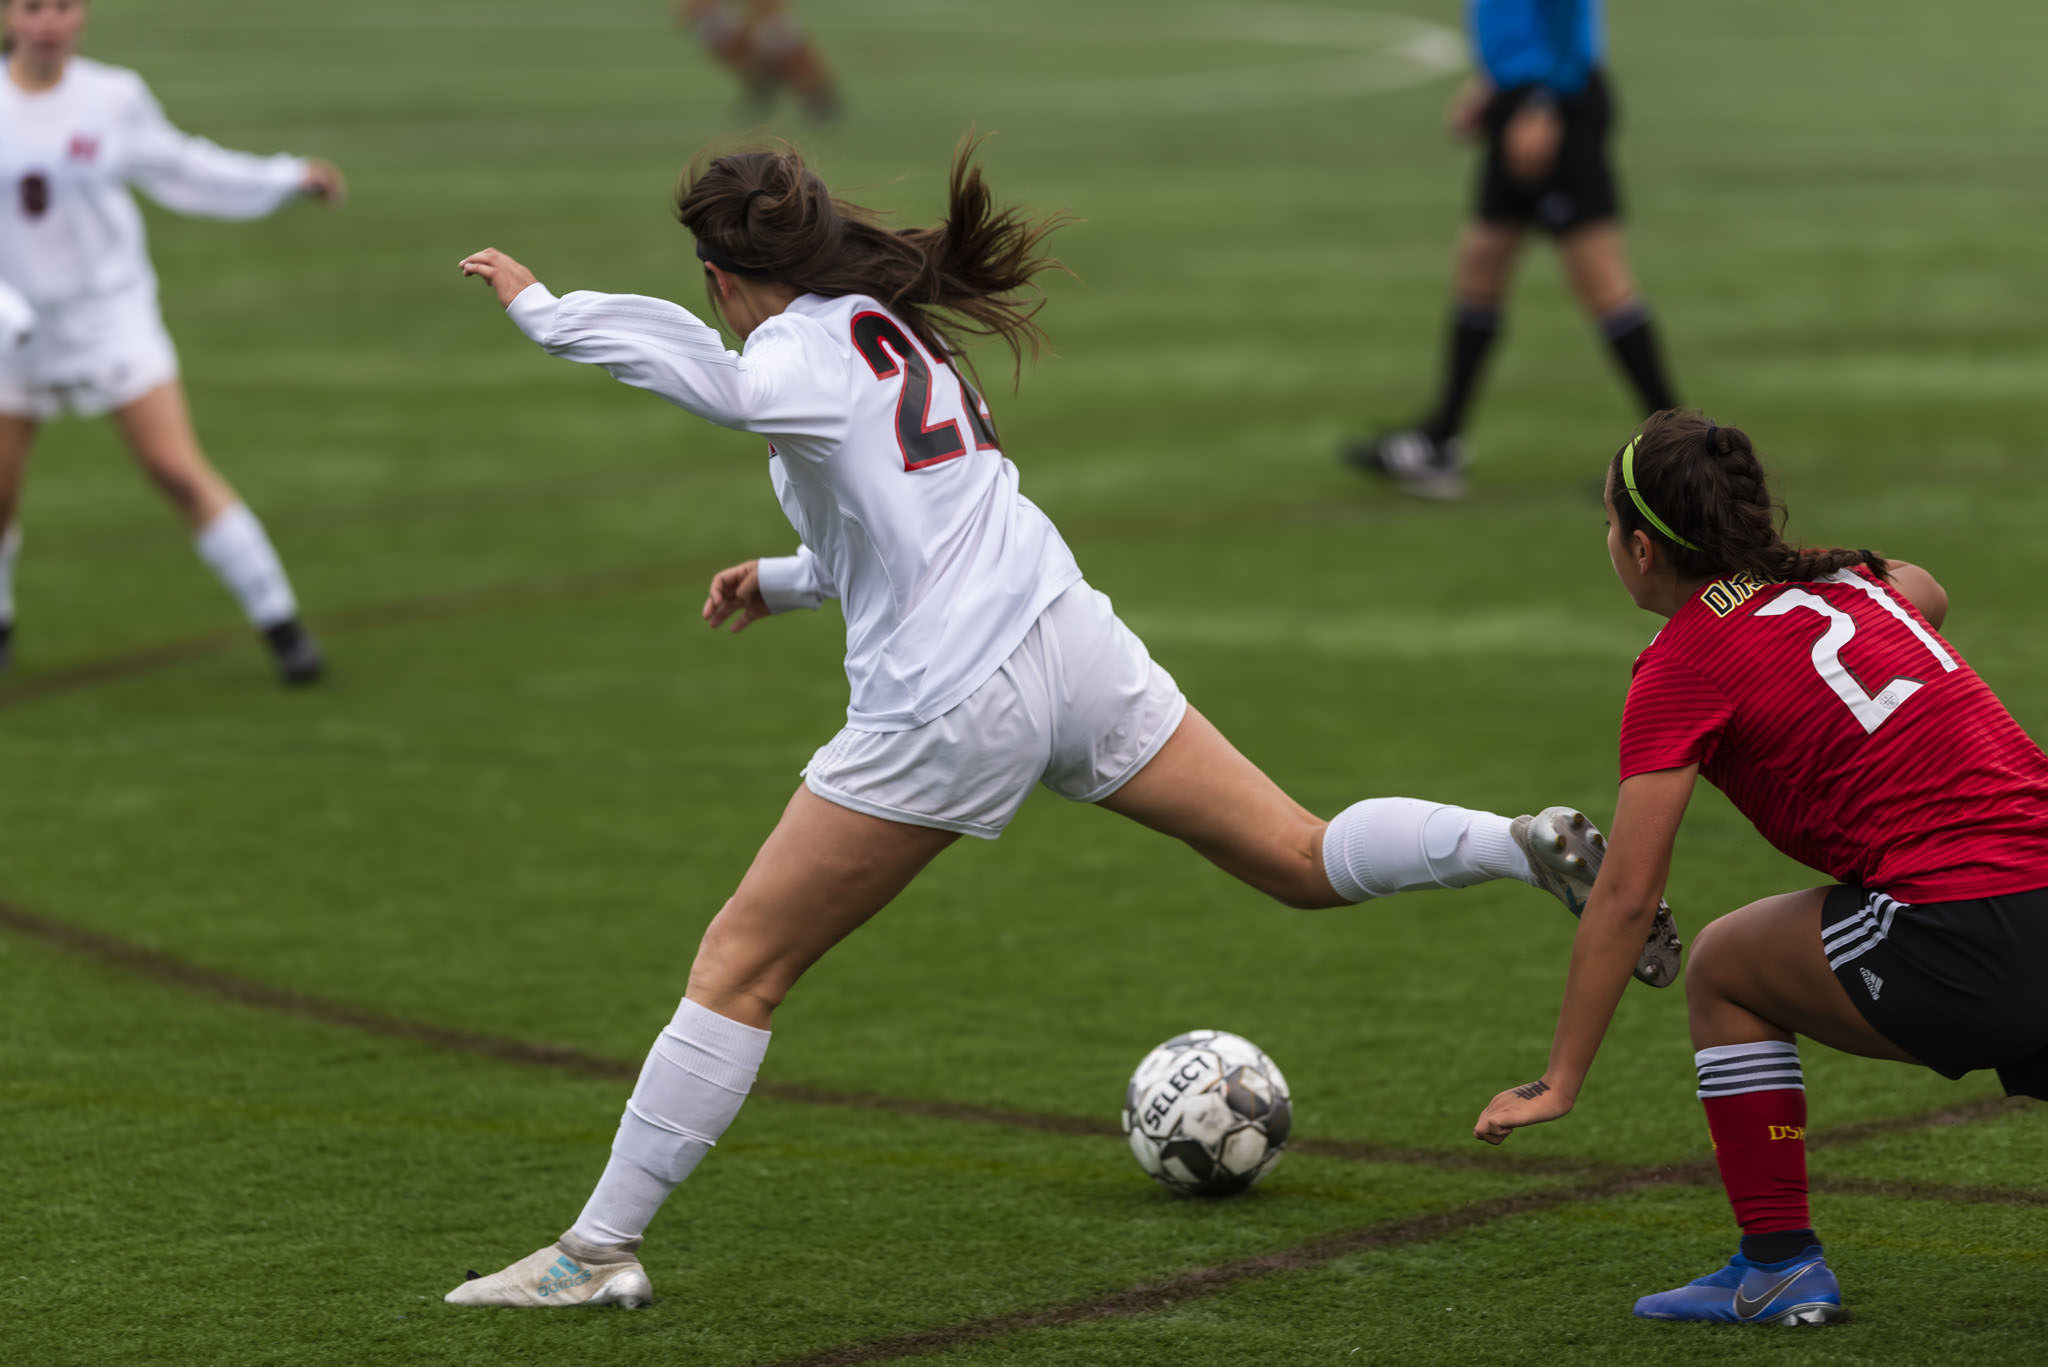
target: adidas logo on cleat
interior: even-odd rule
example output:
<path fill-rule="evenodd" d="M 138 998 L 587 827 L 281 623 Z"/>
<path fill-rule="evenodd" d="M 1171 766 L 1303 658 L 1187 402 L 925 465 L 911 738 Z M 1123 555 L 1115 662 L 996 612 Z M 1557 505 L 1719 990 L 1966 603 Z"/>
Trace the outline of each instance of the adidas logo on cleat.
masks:
<path fill-rule="evenodd" d="M 1878 1000 L 1883 984 L 1883 979 L 1866 966 L 1859 969 L 1861 976 L 1869 995 L 1873 1001 Z"/>
<path fill-rule="evenodd" d="M 558 1257 L 536 1288 L 536 1294 L 544 1298 L 588 1283 L 594 1275 L 591 1271 L 581 1267 L 566 1256 Z"/>

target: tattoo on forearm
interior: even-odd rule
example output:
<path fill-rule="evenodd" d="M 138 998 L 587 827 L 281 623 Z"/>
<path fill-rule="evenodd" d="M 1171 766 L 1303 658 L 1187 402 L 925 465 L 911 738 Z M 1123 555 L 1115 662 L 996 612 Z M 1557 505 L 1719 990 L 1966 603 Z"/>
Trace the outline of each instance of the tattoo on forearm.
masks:
<path fill-rule="evenodd" d="M 1551 1090 L 1545 1082 L 1539 1080 L 1513 1090 L 1514 1095 L 1520 1099 L 1531 1100 L 1546 1093 Z"/>

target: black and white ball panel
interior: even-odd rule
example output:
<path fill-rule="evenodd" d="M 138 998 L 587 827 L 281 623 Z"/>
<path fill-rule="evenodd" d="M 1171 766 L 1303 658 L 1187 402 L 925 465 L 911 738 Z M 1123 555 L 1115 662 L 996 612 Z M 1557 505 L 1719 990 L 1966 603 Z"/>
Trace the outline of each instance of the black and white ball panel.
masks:
<path fill-rule="evenodd" d="M 1272 1168 L 1291 1128 L 1291 1106 L 1284 1078 L 1263 1052 L 1242 1037 L 1222 1031 L 1202 1030 L 1180 1034 L 1145 1056 L 1127 1086 L 1122 1122 L 1135 1158 L 1147 1173 L 1177 1191 L 1218 1196 L 1245 1189 Z"/>

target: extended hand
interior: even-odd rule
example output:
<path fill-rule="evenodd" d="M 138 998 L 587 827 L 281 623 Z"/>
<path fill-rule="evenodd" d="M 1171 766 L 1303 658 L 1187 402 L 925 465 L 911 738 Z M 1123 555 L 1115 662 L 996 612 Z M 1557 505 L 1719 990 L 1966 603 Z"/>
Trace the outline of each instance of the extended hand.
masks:
<path fill-rule="evenodd" d="M 701 616 L 715 629 L 733 617 L 732 632 L 737 633 L 771 612 L 760 590 L 758 560 L 751 560 L 718 572 L 711 581 Z"/>
<path fill-rule="evenodd" d="M 1554 169 L 1563 130 L 1562 118 L 1555 106 L 1547 102 L 1526 103 L 1510 118 L 1504 134 L 1503 149 L 1506 169 L 1511 176 L 1524 183 L 1535 184 L 1547 180 Z"/>
<path fill-rule="evenodd" d="M 516 260 L 492 247 L 465 257 L 459 266 L 464 276 L 480 276 L 491 284 L 501 305 L 506 307 L 526 288 L 536 282 L 534 275 Z"/>
<path fill-rule="evenodd" d="M 301 192 L 322 201 L 331 207 L 338 207 L 348 198 L 345 177 L 336 165 L 324 160 L 314 159 L 309 161 L 300 185 Z"/>
<path fill-rule="evenodd" d="M 1512 1130 L 1561 1118 L 1572 1109 L 1574 1098 L 1539 1080 L 1498 1094 L 1483 1111 L 1475 1126 L 1475 1138 L 1496 1145 L 1501 1144 Z"/>

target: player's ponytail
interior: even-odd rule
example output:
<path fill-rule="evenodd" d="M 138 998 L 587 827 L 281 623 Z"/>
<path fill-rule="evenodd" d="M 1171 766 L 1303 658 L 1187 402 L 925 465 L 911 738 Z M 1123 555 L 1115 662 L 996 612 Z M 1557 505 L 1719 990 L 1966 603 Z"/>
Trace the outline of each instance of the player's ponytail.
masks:
<path fill-rule="evenodd" d="M 1765 472 L 1746 431 L 1719 425 L 1697 412 L 1666 410 L 1647 419 L 1638 437 L 1613 458 L 1609 472 L 1610 500 L 1624 540 L 1640 529 L 1650 536 L 1681 577 L 1720 577 L 1744 571 L 1765 582 L 1810 580 L 1859 563 L 1885 576 L 1885 559 L 1868 550 L 1802 548 L 1787 542 L 1781 534 L 1786 509 L 1770 495 Z"/>
<path fill-rule="evenodd" d="M 1058 214 L 1033 220 L 1017 209 L 997 206 L 972 158 L 980 139 L 969 137 L 957 149 L 951 173 L 946 219 L 933 227 L 891 230 L 870 210 L 835 198 L 794 149 L 729 153 L 690 169 L 677 184 L 676 217 L 697 239 L 699 256 L 725 270 L 827 296 L 869 294 L 898 314 L 926 346 L 942 357 L 961 354 L 963 336 L 996 337 L 1009 346 L 1020 367 L 1025 350 L 1035 355 L 1046 337 L 1034 317 L 1045 302 L 1032 287 L 1035 275 L 1062 264 L 1041 250 L 1044 238 L 1070 219 Z"/>

